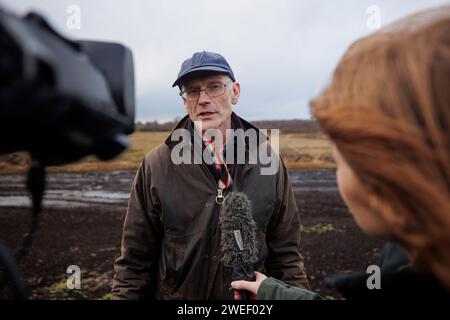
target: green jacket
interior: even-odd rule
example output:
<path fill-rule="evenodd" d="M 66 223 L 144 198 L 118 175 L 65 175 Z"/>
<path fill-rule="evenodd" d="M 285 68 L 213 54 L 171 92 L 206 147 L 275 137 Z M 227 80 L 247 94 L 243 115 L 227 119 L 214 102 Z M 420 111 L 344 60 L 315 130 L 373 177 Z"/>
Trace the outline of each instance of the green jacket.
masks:
<path fill-rule="evenodd" d="M 268 276 L 261 284 L 257 293 L 256 300 L 319 300 L 323 299 L 320 295 L 314 292 L 298 287 L 292 286 L 274 278 Z"/>
<path fill-rule="evenodd" d="M 115 261 L 112 294 L 113 299 L 140 299 L 145 298 L 168 299 L 233 299 L 233 293 L 229 290 L 231 279 L 221 260 L 219 218 L 221 206 L 216 203 L 217 184 L 206 164 L 174 164 L 171 160 L 171 152 L 176 143 L 168 139 L 146 156 L 137 173 L 133 183 L 127 212 L 124 224 L 121 256 Z M 259 254 L 259 259 L 255 269 L 293 285 L 308 287 L 306 276 L 303 269 L 303 258 L 300 252 L 300 220 L 295 198 L 286 168 L 281 160 L 278 172 L 272 175 L 261 175 L 261 163 L 254 164 L 248 163 L 235 166 L 232 189 L 247 194 L 253 205 L 254 219 L 257 225 L 256 244 Z M 257 129 L 233 113 L 231 118 L 237 129 Z M 189 125 L 189 118 L 185 116 L 176 127 L 187 129 Z M 266 141 L 260 143 L 259 148 L 271 148 Z"/>

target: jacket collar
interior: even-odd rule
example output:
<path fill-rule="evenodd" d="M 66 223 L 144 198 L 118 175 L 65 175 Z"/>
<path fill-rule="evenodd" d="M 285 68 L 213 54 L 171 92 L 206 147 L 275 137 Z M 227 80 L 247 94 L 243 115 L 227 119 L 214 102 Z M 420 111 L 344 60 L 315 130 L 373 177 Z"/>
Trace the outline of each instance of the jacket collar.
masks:
<path fill-rule="evenodd" d="M 249 122 L 237 116 L 233 111 L 231 115 L 231 120 L 233 124 L 234 129 L 240 129 L 244 130 L 244 132 L 250 129 L 254 129 L 256 131 L 258 139 L 258 147 L 262 143 L 268 140 L 268 137 L 263 134 L 260 130 Z M 179 143 L 179 141 L 172 141 L 171 138 L 174 131 L 178 129 L 184 129 L 189 130 L 189 127 L 192 126 L 192 122 L 189 117 L 189 115 L 187 115 L 181 119 L 175 127 L 167 138 L 166 137 L 165 143 L 171 150 L 175 145 Z M 249 148 L 248 141 L 244 141 L 247 151 Z M 263 139 L 259 139 L 260 135 L 262 135 Z"/>

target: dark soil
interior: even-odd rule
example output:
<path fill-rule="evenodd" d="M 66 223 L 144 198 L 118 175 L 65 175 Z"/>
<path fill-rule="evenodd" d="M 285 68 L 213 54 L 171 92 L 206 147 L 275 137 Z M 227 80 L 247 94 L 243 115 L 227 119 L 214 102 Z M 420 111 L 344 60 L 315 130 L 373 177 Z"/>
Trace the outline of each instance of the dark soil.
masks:
<path fill-rule="evenodd" d="M 135 171 L 113 171 L 115 172 L 49 173 L 48 182 L 49 197 L 55 200 L 62 199 L 67 202 L 54 204 L 50 202 L 43 212 L 33 246 L 20 266 L 22 273 L 32 291 L 32 299 L 108 299 L 113 271 L 113 261 L 120 253 L 123 220 L 125 215 L 127 200 L 120 196 L 111 200 L 107 195 L 115 192 L 128 193 Z M 291 170 L 290 172 L 303 227 L 302 240 L 302 252 L 305 257 L 305 265 L 312 289 L 328 297 L 341 298 L 337 293 L 326 289 L 323 284 L 323 276 L 346 271 L 365 271 L 367 267 L 375 262 L 382 242 L 370 238 L 360 231 L 340 198 L 336 185 L 334 170 Z M 31 215 L 29 207 L 6 205 L 6 198 L 14 196 L 25 196 L 24 176 L 20 174 L 0 174 L 0 239 L 13 249 L 17 249 L 24 235 L 27 231 Z M 71 265 L 81 266 L 82 282 L 82 290 L 70 290 L 66 289 L 67 269 Z M 82 192 L 105 191 L 105 197 L 102 201 L 102 195 L 88 199 L 84 196 L 72 196 L 81 190 Z M 9 285 L 0 292 L 0 299 L 15 297 Z"/>

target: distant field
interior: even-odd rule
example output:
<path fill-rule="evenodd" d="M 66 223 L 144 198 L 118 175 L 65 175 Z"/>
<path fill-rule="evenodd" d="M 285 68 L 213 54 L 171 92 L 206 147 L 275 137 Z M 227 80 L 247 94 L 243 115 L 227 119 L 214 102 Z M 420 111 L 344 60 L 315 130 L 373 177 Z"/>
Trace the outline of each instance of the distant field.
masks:
<path fill-rule="evenodd" d="M 331 148 L 329 140 L 323 134 L 309 133 L 289 133 L 280 135 L 280 153 L 288 168 L 333 168 L 335 165 L 331 155 Z M 99 161 L 93 156 L 88 156 L 78 162 L 62 166 L 49 168 L 50 171 L 84 171 L 107 170 L 130 169 L 136 169 L 146 153 L 150 151 L 165 140 L 170 132 L 136 132 L 130 136 L 131 146 L 127 151 L 115 158 L 109 161 Z M 14 172 L 23 171 L 27 168 L 28 156 L 24 153 L 15 153 L 7 155 L 0 155 L 0 172 Z"/>
<path fill-rule="evenodd" d="M 331 150 L 331 146 L 330 142 L 325 135 L 321 134 L 298 133 L 280 134 L 280 153 L 288 168 L 335 168 L 335 163 L 332 157 Z"/>

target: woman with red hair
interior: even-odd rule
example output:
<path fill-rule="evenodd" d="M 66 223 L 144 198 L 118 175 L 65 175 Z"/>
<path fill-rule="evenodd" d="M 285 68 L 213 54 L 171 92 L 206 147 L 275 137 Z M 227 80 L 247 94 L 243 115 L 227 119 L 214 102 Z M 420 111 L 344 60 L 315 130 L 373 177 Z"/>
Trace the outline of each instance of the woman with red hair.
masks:
<path fill-rule="evenodd" d="M 393 245 L 384 251 L 385 265 L 390 265 L 389 270 L 382 272 L 381 290 L 368 290 L 366 284 L 367 276 L 348 275 L 328 279 L 329 284 L 341 290 L 345 297 L 380 297 L 418 295 L 417 289 L 426 289 L 428 296 L 449 296 L 450 290 L 450 7 L 440 7 L 405 18 L 379 31 L 352 44 L 337 66 L 330 86 L 310 103 L 313 115 L 332 142 L 334 155 L 337 165 L 337 179 L 340 192 L 359 226 L 368 234 L 396 244 L 404 251 L 406 258 Z M 236 281 L 231 284 L 234 289 L 251 291 L 257 298 L 274 299 L 309 299 L 320 297 L 309 291 L 291 286 L 257 272 L 256 282 Z M 234 297 L 239 299 L 241 294 L 237 290 Z"/>

